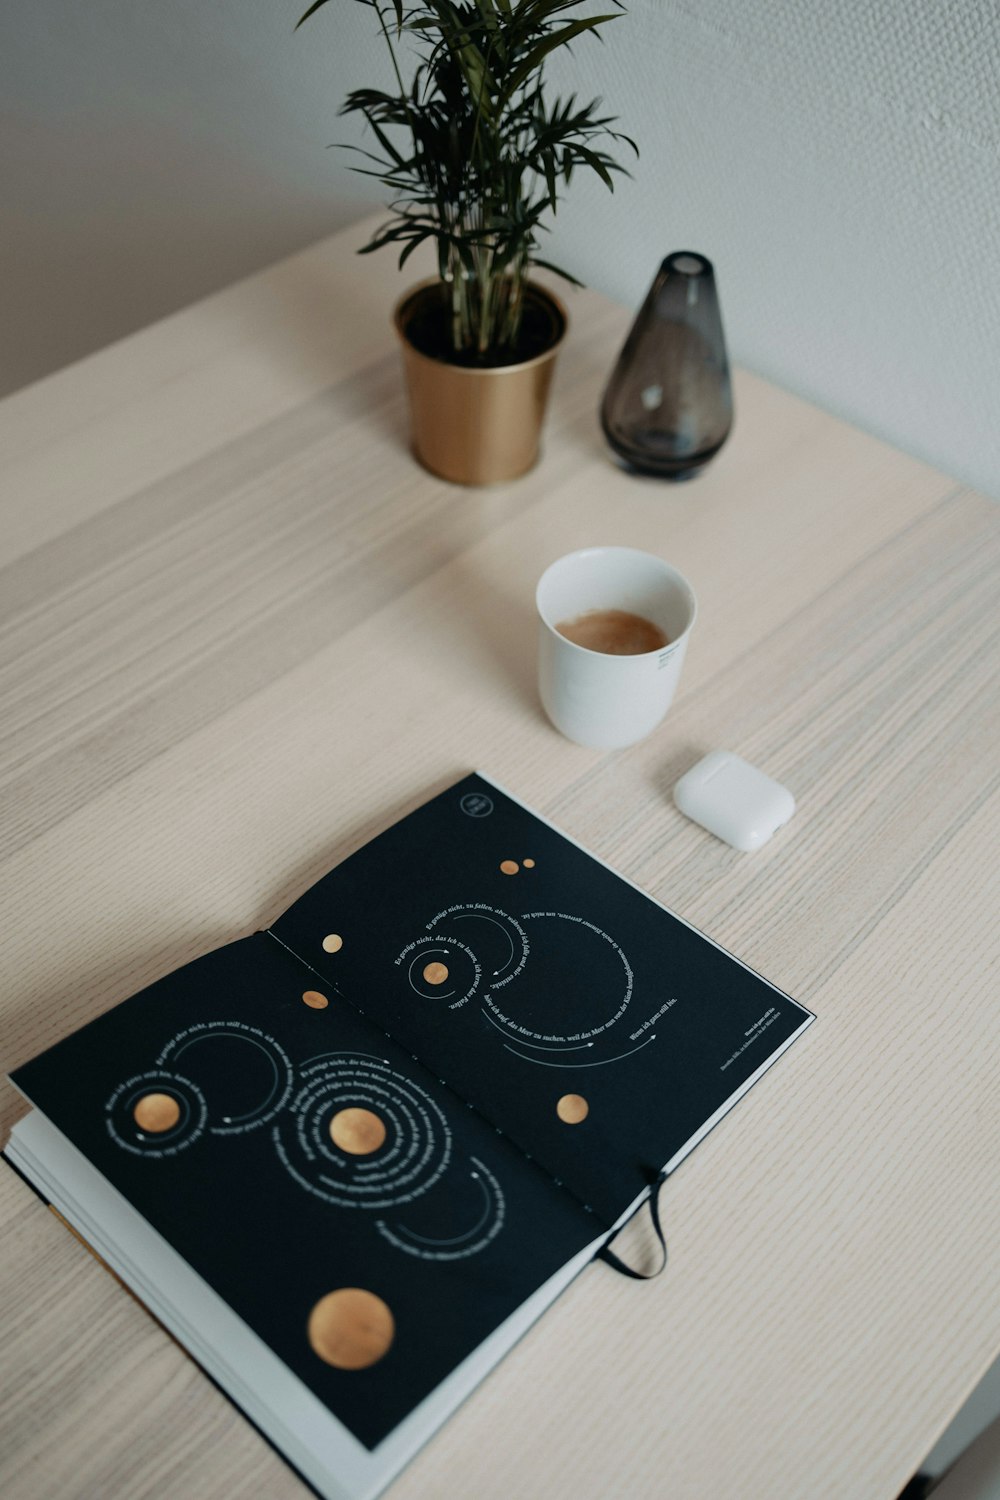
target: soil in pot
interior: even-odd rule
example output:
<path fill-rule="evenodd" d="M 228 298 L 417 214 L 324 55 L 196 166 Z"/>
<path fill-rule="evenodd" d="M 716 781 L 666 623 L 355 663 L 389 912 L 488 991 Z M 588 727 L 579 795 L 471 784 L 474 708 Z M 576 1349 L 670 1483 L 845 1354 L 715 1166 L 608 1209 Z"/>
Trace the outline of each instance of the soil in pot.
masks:
<path fill-rule="evenodd" d="M 405 311 L 406 336 L 415 349 L 427 357 L 460 367 L 497 369 L 530 361 L 549 350 L 562 336 L 565 330 L 565 319 L 557 305 L 538 293 L 530 286 L 526 289 L 524 309 L 518 340 L 515 346 L 499 355 L 495 350 L 485 357 L 472 350 L 456 354 L 451 343 L 451 312 L 446 287 L 441 284 L 418 289 Z"/>

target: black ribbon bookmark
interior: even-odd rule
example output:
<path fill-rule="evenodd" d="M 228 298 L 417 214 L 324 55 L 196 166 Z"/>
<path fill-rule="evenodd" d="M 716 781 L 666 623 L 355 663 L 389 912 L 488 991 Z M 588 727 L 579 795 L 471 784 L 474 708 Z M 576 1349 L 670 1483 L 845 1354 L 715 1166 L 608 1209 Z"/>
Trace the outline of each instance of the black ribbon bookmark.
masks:
<path fill-rule="evenodd" d="M 633 1279 L 644 1280 L 653 1279 L 661 1274 L 668 1262 L 668 1250 L 660 1219 L 659 1202 L 661 1189 L 667 1177 L 667 1173 L 661 1170 L 652 1185 L 648 1202 L 651 1221 L 662 1252 L 661 1264 L 653 1272 L 641 1272 L 629 1266 L 610 1249 L 610 1242 L 598 1250 L 597 1257 L 621 1274 Z"/>

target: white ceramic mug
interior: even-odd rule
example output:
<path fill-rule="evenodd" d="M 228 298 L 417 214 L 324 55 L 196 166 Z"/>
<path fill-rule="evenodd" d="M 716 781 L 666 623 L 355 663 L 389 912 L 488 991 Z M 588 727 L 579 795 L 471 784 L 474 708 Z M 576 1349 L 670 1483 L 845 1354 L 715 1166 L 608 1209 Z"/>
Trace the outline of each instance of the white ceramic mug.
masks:
<path fill-rule="evenodd" d="M 557 729 L 575 742 L 594 748 L 620 748 L 642 739 L 663 719 L 674 697 L 696 611 L 695 593 L 686 579 L 664 560 L 646 552 L 624 547 L 593 547 L 570 553 L 553 563 L 542 575 L 535 594 L 539 620 L 539 690 L 544 709 Z M 663 630 L 668 645 L 639 655 L 611 655 L 584 648 L 558 633 L 557 626 L 594 610 L 622 610 L 645 618 Z"/>

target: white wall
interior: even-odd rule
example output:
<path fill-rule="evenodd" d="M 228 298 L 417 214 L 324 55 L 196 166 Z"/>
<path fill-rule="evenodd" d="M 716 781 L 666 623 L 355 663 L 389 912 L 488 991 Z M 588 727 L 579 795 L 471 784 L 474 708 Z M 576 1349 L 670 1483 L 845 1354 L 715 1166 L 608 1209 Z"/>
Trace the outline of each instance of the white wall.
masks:
<path fill-rule="evenodd" d="M 4 0 L 0 7 L 0 392 L 8 391 L 288 253 L 368 211 L 368 205 L 328 142 L 356 135 L 337 120 L 337 109 L 352 80 L 352 64 L 372 29 L 370 12 L 340 0 L 335 35 L 292 31 L 308 0 Z"/>
<path fill-rule="evenodd" d="M 581 179 L 561 211 L 550 252 L 585 280 L 629 304 L 638 304 L 664 252 L 688 245 L 716 261 L 731 351 L 741 362 L 1000 497 L 1000 3 L 981 0 L 631 0 L 630 14 L 607 28 L 605 44 L 582 41 L 557 79 L 604 98 L 643 147 L 634 178 L 612 196 Z M 86 0 L 37 0 L 5 7 L 0 25 L 0 86 L 6 118 L 2 195 L 9 229 L 0 252 L 0 281 L 9 304 L 0 378 L 9 388 L 357 216 L 371 189 L 323 145 L 345 134 L 335 110 L 349 87 L 385 76 L 370 11 L 338 0 L 294 36 L 295 0 Z"/>

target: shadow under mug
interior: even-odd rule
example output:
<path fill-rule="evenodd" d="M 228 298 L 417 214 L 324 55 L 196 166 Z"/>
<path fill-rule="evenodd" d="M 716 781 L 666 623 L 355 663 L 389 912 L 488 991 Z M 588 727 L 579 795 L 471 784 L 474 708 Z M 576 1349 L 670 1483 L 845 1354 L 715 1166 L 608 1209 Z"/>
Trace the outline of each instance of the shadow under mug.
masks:
<path fill-rule="evenodd" d="M 636 549 L 611 546 L 585 548 L 558 559 L 542 575 L 535 594 L 539 621 L 539 690 L 543 706 L 554 726 L 574 742 L 593 748 L 621 748 L 642 739 L 660 723 L 673 700 L 697 609 L 694 591 L 684 576 L 658 556 Z M 560 634 L 557 625 L 596 610 L 619 610 L 640 616 L 662 629 L 668 643 L 660 649 L 636 655 L 612 655 L 583 648 Z"/>

